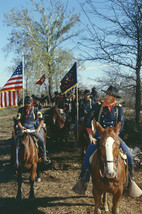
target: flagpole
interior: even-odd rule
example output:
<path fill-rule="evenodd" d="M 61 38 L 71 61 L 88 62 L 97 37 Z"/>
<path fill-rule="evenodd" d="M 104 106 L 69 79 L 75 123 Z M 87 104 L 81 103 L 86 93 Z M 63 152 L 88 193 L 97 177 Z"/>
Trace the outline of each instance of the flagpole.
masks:
<path fill-rule="evenodd" d="M 79 108 L 78 95 L 78 83 L 76 86 L 76 98 L 77 112 L 77 143 L 78 141 L 78 136 L 79 138 L 78 133 L 78 127 L 79 113 Z M 76 58 L 76 72 L 77 70 L 77 56 Z"/>
<path fill-rule="evenodd" d="M 78 96 L 78 84 L 76 87 L 76 96 L 77 110 L 77 143 L 78 141 L 78 125 L 79 113 L 79 109 Z"/>
<path fill-rule="evenodd" d="M 22 52 L 22 65 L 23 77 L 23 107 L 24 105 L 24 52 Z"/>

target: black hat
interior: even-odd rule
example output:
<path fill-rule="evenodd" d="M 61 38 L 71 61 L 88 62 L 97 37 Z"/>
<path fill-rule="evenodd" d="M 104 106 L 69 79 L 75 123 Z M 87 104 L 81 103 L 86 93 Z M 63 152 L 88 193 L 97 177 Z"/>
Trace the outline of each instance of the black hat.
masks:
<path fill-rule="evenodd" d="M 97 87 L 93 87 L 92 90 L 95 90 L 96 88 Z"/>
<path fill-rule="evenodd" d="M 105 94 L 109 95 L 119 98 L 121 98 L 118 93 L 119 90 L 115 87 L 114 86 L 110 86 L 106 91 L 105 90 L 101 90 L 107 93 Z"/>
<path fill-rule="evenodd" d="M 90 95 L 90 90 L 86 89 L 85 91 L 84 89 L 84 94 Z"/>
<path fill-rule="evenodd" d="M 55 90 L 54 95 L 58 95 L 58 91 L 56 91 Z"/>
<path fill-rule="evenodd" d="M 33 102 L 33 101 L 32 97 L 28 96 L 27 95 L 24 99 L 24 103 L 27 104 L 29 104 Z"/>

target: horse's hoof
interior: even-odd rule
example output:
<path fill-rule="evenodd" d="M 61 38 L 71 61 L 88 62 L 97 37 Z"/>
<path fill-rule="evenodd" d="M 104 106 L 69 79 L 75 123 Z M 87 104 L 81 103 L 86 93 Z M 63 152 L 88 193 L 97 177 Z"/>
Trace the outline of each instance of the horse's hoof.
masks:
<path fill-rule="evenodd" d="M 119 214 L 119 208 L 115 208 L 114 210 L 112 207 L 112 213 L 115 214 Z"/>
<path fill-rule="evenodd" d="M 95 209 L 94 214 L 101 214 L 101 210 L 99 209 Z"/>
<path fill-rule="evenodd" d="M 35 196 L 30 194 L 29 197 L 29 199 L 35 199 Z"/>
<path fill-rule="evenodd" d="M 37 182 L 41 182 L 41 178 L 39 176 L 37 179 Z"/>
<path fill-rule="evenodd" d="M 21 195 L 17 195 L 16 198 L 17 200 L 21 200 L 22 199 Z"/>
<path fill-rule="evenodd" d="M 108 212 L 109 210 L 108 205 L 104 207 L 105 212 Z"/>

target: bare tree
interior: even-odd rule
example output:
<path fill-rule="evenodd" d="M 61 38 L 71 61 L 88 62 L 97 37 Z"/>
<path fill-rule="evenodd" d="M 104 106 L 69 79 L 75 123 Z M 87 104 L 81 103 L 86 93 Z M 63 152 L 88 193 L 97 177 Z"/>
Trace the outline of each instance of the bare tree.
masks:
<path fill-rule="evenodd" d="M 57 75 L 57 70 L 55 70 L 57 61 L 69 66 L 73 60 L 73 55 L 70 50 L 65 49 L 63 45 L 65 45 L 68 40 L 70 40 L 78 35 L 79 31 L 73 31 L 74 26 L 78 23 L 79 17 L 80 15 L 75 13 L 73 9 L 69 10 L 68 5 L 68 0 L 66 2 L 57 0 L 52 0 L 48 1 L 44 0 L 34 1 L 36 0 L 30 0 L 32 7 L 28 8 L 23 7 L 20 9 L 12 8 L 10 12 L 5 14 L 5 18 L 4 22 L 8 27 L 12 27 L 11 33 L 9 37 L 9 42 L 6 48 L 7 51 L 10 51 L 14 49 L 15 53 L 18 56 L 20 52 L 24 51 L 26 58 L 26 67 L 31 78 L 36 78 L 40 76 L 44 72 L 48 76 L 49 86 L 49 93 L 53 93 L 53 78 Z M 63 73 L 63 69 L 60 69 L 60 73 L 64 74 Z"/>
<path fill-rule="evenodd" d="M 109 0 L 103 3 L 103 9 L 98 7 L 99 3 L 97 1 L 97 8 L 95 1 L 86 0 L 84 4 L 81 4 L 82 9 L 86 16 L 88 20 L 88 22 L 85 26 L 87 30 L 87 34 L 82 37 L 83 45 L 82 47 L 80 43 L 80 49 L 85 49 L 83 57 L 86 60 L 100 61 L 104 63 L 110 64 L 114 66 L 119 66 L 124 71 L 124 75 L 125 79 L 130 76 L 128 75 L 133 71 L 132 79 L 134 80 L 135 94 L 135 119 L 138 124 L 140 119 L 141 95 L 141 83 L 142 49 L 142 4 L 141 0 Z M 100 21 L 97 25 L 97 19 L 101 19 L 101 23 Z M 117 78 L 116 82 L 119 80 Z"/>

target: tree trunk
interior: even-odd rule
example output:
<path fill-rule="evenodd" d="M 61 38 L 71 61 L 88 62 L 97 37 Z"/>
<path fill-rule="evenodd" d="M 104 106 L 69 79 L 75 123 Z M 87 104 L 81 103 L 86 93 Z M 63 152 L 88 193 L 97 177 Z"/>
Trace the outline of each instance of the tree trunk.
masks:
<path fill-rule="evenodd" d="M 136 71 L 136 96 L 135 111 L 136 115 L 135 116 L 136 123 L 139 124 L 140 119 L 140 115 L 141 101 L 141 91 L 140 82 L 141 84 L 140 77 L 140 68 L 137 68 Z"/>
<path fill-rule="evenodd" d="M 53 82 L 52 78 L 51 65 L 48 64 L 49 72 L 49 97 L 52 102 L 53 92 Z"/>

